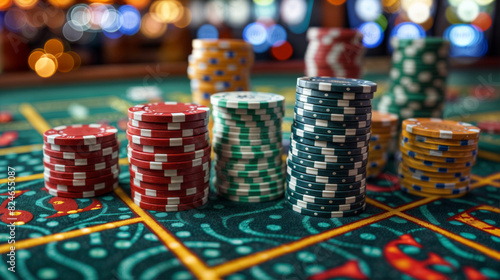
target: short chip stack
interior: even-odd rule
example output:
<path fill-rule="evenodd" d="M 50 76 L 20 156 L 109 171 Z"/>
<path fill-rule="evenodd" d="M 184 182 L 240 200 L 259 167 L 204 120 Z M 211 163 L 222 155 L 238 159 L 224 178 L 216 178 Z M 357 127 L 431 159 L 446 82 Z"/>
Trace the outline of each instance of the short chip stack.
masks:
<path fill-rule="evenodd" d="M 45 188 L 51 195 L 70 198 L 82 198 L 99 196 L 110 192 L 118 186 L 118 178 L 120 170 L 118 165 L 119 157 L 119 144 L 117 140 L 117 129 L 109 125 L 97 124 L 76 124 L 78 125 L 59 126 L 44 132 L 44 160 L 44 170 Z"/>
<path fill-rule="evenodd" d="M 435 196 L 450 198 L 462 196 L 469 191 L 471 170 L 476 158 L 480 129 L 467 123 L 428 118 L 405 119 L 402 124 L 401 145 L 400 143 L 401 161 L 399 172 L 401 189 L 409 193 L 424 197 Z"/>
<path fill-rule="evenodd" d="M 368 178 L 375 178 L 382 172 L 387 162 L 389 148 L 395 143 L 394 138 L 398 131 L 398 116 L 390 113 L 384 113 L 376 111 L 372 111 L 371 128 L 371 136 L 370 140 L 368 161 L 367 174 Z"/>
<path fill-rule="evenodd" d="M 130 107 L 128 111 L 129 123 L 128 121 L 127 138 L 130 144 L 127 148 L 129 162 L 131 190 L 133 201 L 143 209 L 158 211 L 180 211 L 200 207 L 208 201 L 209 189 L 211 147 L 209 142 L 208 125 L 210 112 L 208 107 L 194 104 L 171 102 L 161 102 Z"/>
<path fill-rule="evenodd" d="M 187 70 L 188 76 L 191 80 L 191 88 L 194 102 L 206 106 L 210 106 L 210 96 L 215 93 L 225 91 L 244 91 L 250 89 L 250 69 L 253 64 L 254 56 L 252 45 L 243 40 L 233 39 L 196 39 L 192 41 L 193 51 L 189 58 L 189 65 Z"/>
<path fill-rule="evenodd" d="M 310 27 L 307 32 L 308 46 L 305 55 L 305 72 L 306 76 L 330 76 L 337 77 L 360 78 L 362 75 L 362 64 L 365 52 L 362 42 L 363 34 L 356 29 L 336 28 L 330 28 Z"/>
<path fill-rule="evenodd" d="M 216 94 L 211 97 L 214 121 L 213 140 L 216 176 L 214 180 L 214 184 L 219 195 L 230 200 L 242 202 L 261 202 L 273 200 L 282 197 L 284 192 L 284 168 L 282 160 L 282 136 L 281 125 L 284 114 L 284 97 L 279 94 L 255 92 L 225 92 Z"/>
<path fill-rule="evenodd" d="M 293 123 L 291 130 L 291 142 L 287 162 L 287 189 L 285 205 L 292 210 L 305 215 L 328 218 L 351 216 L 359 214 L 365 209 L 366 170 L 370 137 L 371 111 L 371 100 L 377 88 L 377 84 L 369 81 L 343 78 L 319 77 L 305 77 L 298 78 L 296 90 L 296 103 Z"/>
<path fill-rule="evenodd" d="M 394 49 L 392 60 L 392 68 L 390 74 L 392 84 L 389 92 L 381 98 L 378 108 L 378 111 L 398 114 L 401 119 L 417 117 L 433 117 L 438 118 L 442 117 L 443 108 L 445 99 L 446 83 L 448 72 L 447 60 L 449 52 L 449 41 L 434 37 L 418 39 L 399 39 L 395 37 L 391 40 L 391 44 Z"/>

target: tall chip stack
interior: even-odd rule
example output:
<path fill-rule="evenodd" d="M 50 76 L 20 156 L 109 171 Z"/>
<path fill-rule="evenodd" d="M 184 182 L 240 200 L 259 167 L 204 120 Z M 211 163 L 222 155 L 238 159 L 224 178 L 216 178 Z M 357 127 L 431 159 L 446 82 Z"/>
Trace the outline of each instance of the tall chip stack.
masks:
<path fill-rule="evenodd" d="M 371 134 L 369 147 L 369 151 L 367 173 L 367 178 L 375 178 L 382 172 L 386 165 L 389 156 L 388 152 L 390 147 L 395 143 L 395 137 L 398 132 L 398 116 L 394 114 L 375 111 L 372 111 L 371 128 Z"/>
<path fill-rule="evenodd" d="M 453 198 L 465 195 L 470 189 L 471 170 L 476 160 L 480 132 L 479 128 L 467 123 L 429 118 L 413 118 L 402 121 L 402 129 L 400 149 L 401 154 L 399 170 L 400 184 L 402 190 L 415 195 L 426 197 L 436 196 L 446 198 Z"/>
<path fill-rule="evenodd" d="M 261 202 L 273 200 L 282 197 L 284 192 L 284 166 L 282 160 L 283 151 L 281 126 L 285 111 L 284 106 L 284 97 L 279 94 L 255 92 L 224 92 L 212 95 L 211 100 L 213 108 L 214 127 L 213 132 L 213 142 L 215 158 L 215 176 L 213 181 L 218 194 L 227 199 L 240 202 Z"/>
<path fill-rule="evenodd" d="M 161 102 L 134 106 L 129 108 L 128 113 L 127 138 L 129 142 L 127 149 L 129 162 L 130 178 L 132 198 L 137 205 L 144 209 L 158 211 L 173 212 L 197 208 L 207 203 L 210 186 L 211 147 L 209 139 L 208 126 L 210 111 L 208 107 L 189 103 Z"/>
<path fill-rule="evenodd" d="M 399 115 L 400 119 L 419 117 L 430 117 L 441 118 L 443 113 L 443 108 L 445 100 L 446 84 L 446 80 L 448 73 L 447 57 L 448 58 L 450 43 L 440 38 L 433 37 L 418 39 L 398 39 L 395 37 L 391 40 L 391 44 L 394 49 L 392 57 L 392 67 L 390 74 L 392 84 L 389 92 L 382 97 L 378 105 L 377 109 L 382 112 L 393 113 Z"/>
<path fill-rule="evenodd" d="M 210 96 L 215 93 L 225 91 L 245 91 L 250 89 L 250 70 L 253 64 L 254 56 L 252 45 L 243 40 L 233 39 L 195 39 L 192 43 L 193 49 L 192 53 L 189 57 L 189 65 L 187 70 L 188 76 L 191 80 L 191 87 L 193 99 L 195 103 L 207 106 L 210 106 Z"/>
<path fill-rule="evenodd" d="M 362 43 L 363 35 L 357 29 L 337 28 L 330 28 L 310 27 L 307 32 L 307 38 L 309 42 L 305 54 L 305 76 L 330 76 L 337 77 L 360 78 L 362 75 L 362 64 L 365 53 L 365 49 Z"/>
<path fill-rule="evenodd" d="M 44 132 L 44 141 L 43 154 L 45 188 L 50 195 L 69 198 L 83 198 L 99 196 L 110 192 L 118 186 L 118 178 L 120 171 L 118 164 L 119 158 L 119 144 L 117 140 L 117 129 L 112 126 L 100 124 L 75 124 L 77 125 L 59 126 Z"/>
<path fill-rule="evenodd" d="M 370 139 L 371 111 L 371 100 L 377 88 L 377 84 L 369 81 L 343 78 L 323 77 L 303 77 L 297 79 L 295 112 L 291 132 L 291 142 L 287 162 L 287 173 L 286 206 L 296 212 L 309 216 L 329 218 L 351 216 L 359 214 L 365 209 L 366 177 L 366 169 Z"/>

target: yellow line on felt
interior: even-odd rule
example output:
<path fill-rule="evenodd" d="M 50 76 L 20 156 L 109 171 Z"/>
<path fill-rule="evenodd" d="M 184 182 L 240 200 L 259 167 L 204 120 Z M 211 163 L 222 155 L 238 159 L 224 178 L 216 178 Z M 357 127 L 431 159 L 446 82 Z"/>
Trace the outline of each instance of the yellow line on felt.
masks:
<path fill-rule="evenodd" d="M 367 198 L 368 203 L 388 211 L 351 223 L 314 235 L 308 236 L 298 240 L 273 248 L 240 258 L 212 267 L 212 269 L 216 271 L 218 275 L 223 277 L 265 262 L 270 260 L 302 249 L 354 230 L 372 223 L 374 223 L 390 217 L 394 215 L 401 209 L 401 211 L 407 210 L 427 203 L 437 198 L 425 198 L 394 209 L 375 200 Z"/>
<path fill-rule="evenodd" d="M 140 216 L 145 224 L 153 231 L 169 250 L 173 252 L 184 265 L 195 275 L 197 279 L 218 279 L 218 275 L 207 266 L 194 254 L 180 242 L 167 230 L 159 224 L 144 210 L 135 204 L 131 199 L 120 186 L 114 192 L 136 213 Z"/>
<path fill-rule="evenodd" d="M 40 237 L 21 240 L 12 245 L 7 243 L 1 244 L 0 247 L 0 254 L 3 254 L 9 252 L 11 246 L 15 246 L 17 250 L 21 249 L 25 249 L 33 247 L 47 244 L 52 242 L 56 242 L 66 240 L 91 234 L 91 233 L 98 232 L 115 228 L 127 225 L 138 223 L 142 221 L 142 219 L 138 217 L 134 218 L 107 223 L 84 228 L 61 233 L 57 233 Z"/>
<path fill-rule="evenodd" d="M 24 153 L 28 152 L 41 150 L 43 147 L 43 145 L 41 144 L 31 144 L 33 145 L 28 145 L 12 147 L 1 149 L 0 150 L 0 156 L 1 156 L 13 153 Z"/>
<path fill-rule="evenodd" d="M 446 230 L 428 222 L 421 220 L 418 218 L 400 212 L 395 214 L 396 215 L 428 229 L 438 233 L 446 237 L 454 240 L 462 244 L 479 251 L 484 254 L 499 261 L 500 261 L 500 252 L 496 251 L 485 246 L 470 240 Z"/>
<path fill-rule="evenodd" d="M 39 133 L 43 135 L 43 133 L 51 128 L 44 118 L 39 114 L 33 106 L 27 103 L 22 103 L 20 106 L 19 110 L 23 115 L 29 122 Z"/>

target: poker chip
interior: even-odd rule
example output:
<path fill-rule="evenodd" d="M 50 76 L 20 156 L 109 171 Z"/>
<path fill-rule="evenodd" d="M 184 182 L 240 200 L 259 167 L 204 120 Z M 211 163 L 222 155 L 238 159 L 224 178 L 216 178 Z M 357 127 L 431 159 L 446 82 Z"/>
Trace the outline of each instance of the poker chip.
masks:
<path fill-rule="evenodd" d="M 161 102 L 134 106 L 129 108 L 128 113 L 129 119 L 126 136 L 129 141 L 127 148 L 132 196 L 135 204 L 144 209 L 155 211 L 180 211 L 196 208 L 205 204 L 208 200 L 209 189 L 211 150 L 208 127 L 210 112 L 209 107 L 189 103 L 167 102 Z"/>
<path fill-rule="evenodd" d="M 216 176 L 213 181 L 218 194 L 222 197 L 231 200 L 241 202 L 259 202 L 272 200 L 281 197 L 284 192 L 284 168 L 282 160 L 282 142 L 281 125 L 284 114 L 284 97 L 278 94 L 258 92 L 221 92 L 211 96 L 214 120 L 213 141 L 215 158 L 214 165 Z"/>
<path fill-rule="evenodd" d="M 163 122 L 173 123 L 199 120 L 208 118 L 210 112 L 209 107 L 187 103 L 167 102 L 161 102 L 159 103 L 153 103 L 141 105 L 137 105 L 129 108 L 128 113 L 129 120 L 130 119 L 147 122 L 158 122 L 165 123 Z"/>
<path fill-rule="evenodd" d="M 327 77 L 303 77 L 297 79 L 296 96 L 293 121 L 290 136 L 290 146 L 286 163 L 286 196 L 285 205 L 292 210 L 301 214 L 319 217 L 340 217 L 360 214 L 365 207 L 367 167 L 370 155 L 368 152 L 370 147 L 372 115 L 371 100 L 377 87 L 375 83 L 369 81 L 343 78 Z M 328 56 L 327 63 L 339 61 L 342 58 Z M 331 36 L 335 37 L 344 35 L 335 32 L 325 37 Z M 325 63 L 318 60 L 317 64 Z M 325 34 L 330 34 L 325 30 Z"/>
<path fill-rule="evenodd" d="M 384 169 L 386 165 L 390 146 L 395 143 L 394 138 L 397 133 L 399 116 L 395 114 L 387 113 L 374 110 L 372 111 L 370 143 L 369 148 L 369 158 L 368 156 L 369 165 L 367 169 L 367 178 L 376 178 Z M 385 143 L 383 144 L 375 144 L 377 143 Z"/>
<path fill-rule="evenodd" d="M 92 145 L 61 145 L 51 144 L 44 142 L 43 148 L 46 150 L 61 152 L 66 152 L 81 153 L 85 154 L 86 153 L 97 152 L 102 154 L 102 150 L 112 147 L 117 146 L 118 144 L 117 140 L 114 140 L 106 142 Z"/>
<path fill-rule="evenodd" d="M 485 122 L 481 122 L 477 123 L 477 127 L 483 131 L 489 134 L 500 134 L 500 122 L 496 121 L 483 121 Z"/>
<path fill-rule="evenodd" d="M 99 196 L 106 194 L 112 191 L 118 187 L 118 183 L 116 181 L 114 184 L 109 187 L 106 187 L 102 189 L 97 190 L 79 191 L 71 192 L 57 189 L 57 187 L 65 188 L 70 189 L 69 187 L 63 186 L 56 186 L 56 188 L 51 187 L 51 185 L 47 183 L 46 183 L 44 188 L 50 195 L 55 196 L 69 198 L 87 198 Z"/>
<path fill-rule="evenodd" d="M 252 45 L 244 40 L 232 39 L 195 39 L 193 42 L 193 49 L 192 53 L 188 58 L 188 65 L 187 72 L 188 76 L 191 80 L 191 89 L 194 102 L 198 104 L 209 106 L 211 102 L 211 96 L 218 92 L 229 91 L 246 91 L 250 89 L 250 70 L 254 61 L 254 55 Z M 231 106 L 223 106 L 229 108 Z"/>
<path fill-rule="evenodd" d="M 80 159 L 85 159 L 105 157 L 110 155 L 117 154 L 119 149 L 119 145 L 115 144 L 114 146 L 110 147 L 104 148 L 100 150 L 88 152 L 63 152 L 59 151 L 51 150 L 48 145 L 44 145 L 43 152 L 45 155 L 56 158 L 63 159 L 71 160 Z"/>
<path fill-rule="evenodd" d="M 470 180 L 471 168 L 475 164 L 480 132 L 480 128 L 470 124 L 448 120 L 419 118 L 415 119 L 408 119 L 403 121 L 403 131 L 400 138 L 400 165 L 398 171 L 400 185 L 403 191 L 418 196 L 451 198 L 463 195 L 470 190 Z"/>
<path fill-rule="evenodd" d="M 443 113 L 443 106 L 445 101 L 446 89 L 446 80 L 448 72 L 447 58 L 449 53 L 450 43 L 442 38 L 434 37 L 430 37 L 415 39 L 405 39 L 393 37 L 390 43 L 394 49 L 392 57 L 392 66 L 390 72 L 391 84 L 387 93 L 383 95 L 378 104 L 377 109 L 382 112 L 397 114 L 401 119 L 422 117 L 423 118 L 441 118 Z"/>
<path fill-rule="evenodd" d="M 68 165 L 52 163 L 48 162 L 44 159 L 43 161 L 44 167 L 55 171 L 64 172 L 80 172 L 99 171 L 105 169 L 107 169 L 114 165 L 118 164 L 118 158 L 116 158 L 116 159 L 108 161 L 98 163 L 94 164 L 77 166 L 73 165 Z M 49 158 L 52 162 L 55 158 Z"/>
<path fill-rule="evenodd" d="M 113 165 L 109 168 L 108 168 L 96 171 L 80 172 L 66 172 L 53 170 L 48 168 L 44 168 L 44 174 L 46 174 L 51 177 L 56 178 L 75 180 L 81 180 L 100 177 L 105 176 L 119 170 L 119 169 L 118 165 Z"/>
<path fill-rule="evenodd" d="M 44 176 L 45 182 L 64 185 L 77 187 L 78 186 L 83 187 L 87 186 L 104 185 L 107 183 L 114 181 L 118 178 L 119 172 L 120 171 L 116 170 L 111 173 L 96 178 L 78 179 L 67 179 L 55 177 L 54 178 L 50 172 L 44 172 Z"/>
<path fill-rule="evenodd" d="M 117 129 L 109 125 L 97 124 L 75 124 L 77 125 L 59 126 L 44 132 L 44 142 L 49 144 L 64 145 L 92 145 L 114 140 L 116 139 Z"/>
<path fill-rule="evenodd" d="M 48 155 L 44 153 L 43 160 L 47 163 L 62 165 L 71 166 L 85 166 L 97 164 L 104 162 L 108 162 L 119 159 L 118 158 L 118 151 L 113 151 L 110 155 L 98 157 L 88 158 L 65 159 L 58 158 Z"/>

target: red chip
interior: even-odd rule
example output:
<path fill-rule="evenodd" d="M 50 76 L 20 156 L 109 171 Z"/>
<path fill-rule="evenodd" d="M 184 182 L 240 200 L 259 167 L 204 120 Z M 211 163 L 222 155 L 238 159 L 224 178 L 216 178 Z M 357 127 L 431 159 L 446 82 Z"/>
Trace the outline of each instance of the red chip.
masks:
<path fill-rule="evenodd" d="M 49 130 L 44 133 L 44 141 L 49 144 L 66 145 L 91 145 L 111 141 L 116 138 L 117 130 L 115 127 L 107 125 L 97 124 L 92 124 L 84 125 L 78 124 L 76 125 L 60 126 Z"/>
<path fill-rule="evenodd" d="M 208 107 L 189 103 L 165 102 L 155 103 L 134 106 L 129 108 L 128 113 L 128 117 L 135 120 L 149 122 L 182 122 L 199 120 L 208 118 L 210 113 Z"/>
<path fill-rule="evenodd" d="M 481 122 L 477 123 L 477 127 L 479 127 L 483 133 L 484 132 L 491 134 L 500 134 L 500 122 L 492 121 L 484 121 L 486 122 Z"/>
<path fill-rule="evenodd" d="M 10 112 L 6 111 L 0 111 L 0 123 L 7 123 L 12 121 L 13 120 L 13 116 Z"/>
<path fill-rule="evenodd" d="M 18 139 L 18 132 L 14 131 L 8 131 L 10 132 L 5 132 L 0 135 L 0 147 L 8 146 L 10 145 Z"/>

